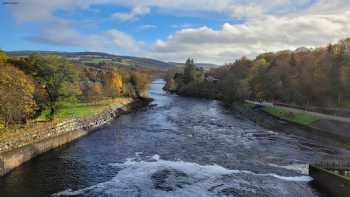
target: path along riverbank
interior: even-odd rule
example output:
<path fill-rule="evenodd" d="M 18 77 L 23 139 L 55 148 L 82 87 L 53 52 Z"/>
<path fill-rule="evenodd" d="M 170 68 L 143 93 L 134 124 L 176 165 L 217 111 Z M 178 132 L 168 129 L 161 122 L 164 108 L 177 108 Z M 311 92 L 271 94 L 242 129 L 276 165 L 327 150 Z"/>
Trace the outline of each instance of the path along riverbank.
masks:
<path fill-rule="evenodd" d="M 87 118 L 70 119 L 65 121 L 55 122 L 37 127 L 35 131 L 21 134 L 14 137 L 5 138 L 0 141 L 0 177 L 8 173 L 8 172 L 35 157 L 46 152 L 75 140 L 90 133 L 96 129 L 105 125 L 123 114 L 135 111 L 149 104 L 152 99 L 146 98 L 141 98 L 139 99 L 135 99 L 117 106 L 112 106 L 101 112 Z"/>
<path fill-rule="evenodd" d="M 307 136 L 311 138 L 316 139 L 322 140 L 321 145 L 325 141 L 332 141 L 332 143 L 337 143 L 338 145 L 348 149 L 350 148 L 349 139 L 350 141 L 350 131 L 349 133 L 350 124 L 345 122 L 314 117 L 312 118 L 315 120 L 308 120 L 304 122 L 299 122 L 294 119 L 284 117 L 284 115 L 277 114 L 265 109 L 271 108 L 271 105 L 262 107 L 250 104 L 235 103 L 237 104 L 232 104 L 229 108 L 233 111 L 248 119 L 249 119 L 266 128 L 274 130 L 282 130 L 288 133 L 292 133 L 296 135 Z M 301 115 L 294 112 L 293 116 L 294 115 Z"/>
<path fill-rule="evenodd" d="M 275 105 L 271 103 L 261 102 L 263 103 L 246 100 L 246 103 L 256 106 L 260 106 L 259 111 L 265 112 L 267 114 L 279 119 L 279 120 L 286 121 L 292 124 L 295 124 L 300 127 L 317 132 L 319 132 L 325 135 L 329 135 L 330 137 L 334 137 L 342 141 L 347 143 L 350 139 L 350 134 L 349 130 L 350 126 L 350 118 L 326 114 L 294 108 L 285 106 Z M 300 116 L 301 118 L 297 117 Z"/>

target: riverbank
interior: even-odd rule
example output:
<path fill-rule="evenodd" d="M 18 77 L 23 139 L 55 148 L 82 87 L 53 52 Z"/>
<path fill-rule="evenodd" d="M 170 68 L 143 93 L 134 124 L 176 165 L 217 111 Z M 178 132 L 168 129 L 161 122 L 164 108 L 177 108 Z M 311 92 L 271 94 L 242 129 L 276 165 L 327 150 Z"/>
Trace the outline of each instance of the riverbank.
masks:
<path fill-rule="evenodd" d="M 299 135 L 285 135 L 283 131 L 266 129 L 243 117 L 224 108 L 221 102 L 205 99 L 188 98 L 168 94 L 162 91 L 163 81 L 157 80 L 152 83 L 149 90 L 149 96 L 154 98 L 153 106 L 146 110 L 121 116 L 118 121 L 114 121 L 109 125 L 98 130 L 75 142 L 50 152 L 28 162 L 0 179 L 0 192 L 2 197 L 9 197 L 66 196 L 70 195 L 91 196 L 107 196 L 112 193 L 121 196 L 163 196 L 168 193 L 174 196 L 255 196 L 316 197 L 321 196 L 309 181 L 306 170 L 306 164 L 323 159 L 348 156 L 350 151 L 337 146 L 333 143 L 321 143 L 317 140 Z"/>
<path fill-rule="evenodd" d="M 350 128 L 350 122 L 339 121 L 334 118 L 328 118 L 333 115 L 320 114 L 315 112 L 306 113 L 299 109 L 285 109 L 288 107 L 279 106 L 277 107 L 269 104 L 265 106 L 258 105 L 253 102 L 237 102 L 227 105 L 225 103 L 226 107 L 248 119 L 249 119 L 266 128 L 280 130 L 288 130 L 290 131 L 296 128 L 295 130 L 304 131 L 298 135 L 306 135 L 313 138 L 329 138 L 349 148 L 350 148 L 350 132 L 348 132 L 348 128 Z M 171 93 L 187 97 L 191 97 L 213 99 L 224 100 L 221 98 L 214 98 L 207 95 L 185 94 L 183 92 L 170 89 L 166 85 L 163 89 Z"/>
<path fill-rule="evenodd" d="M 299 109 L 289 108 L 277 106 L 272 107 L 263 107 L 262 110 L 268 114 L 273 116 L 279 119 L 293 123 L 310 130 L 313 130 L 318 132 L 325 133 L 329 135 L 337 138 L 347 143 L 350 139 L 350 132 L 348 132 L 348 128 L 350 128 L 350 123 L 348 118 L 329 115 L 317 113 L 315 112 L 303 111 Z"/>
<path fill-rule="evenodd" d="M 282 112 L 277 109 L 272 110 L 271 108 L 259 107 L 250 104 L 238 103 L 228 106 L 229 109 L 258 124 L 266 128 L 289 132 L 299 135 L 308 136 L 314 138 L 325 140 L 331 140 L 340 144 L 345 147 L 350 148 L 349 139 L 350 141 L 350 134 L 348 131 L 350 124 L 333 120 L 328 120 L 320 118 L 308 116 L 304 114 L 291 114 L 287 112 Z M 293 118 L 289 117 L 284 116 L 293 116 Z"/>
<path fill-rule="evenodd" d="M 75 119 L 84 119 L 95 116 L 95 115 L 111 108 L 112 107 L 127 105 L 133 101 L 132 98 L 124 97 L 109 99 L 102 99 L 98 101 L 92 102 L 71 102 L 65 101 L 59 102 L 53 119 L 49 119 L 49 110 L 45 110 L 41 112 L 39 116 L 33 119 L 28 121 L 24 124 L 13 124 L 6 128 L 0 128 L 0 152 L 6 151 L 6 149 L 10 147 L 2 146 L 5 142 L 22 139 L 21 141 L 25 140 L 26 136 L 30 136 L 36 134 L 39 130 L 43 130 L 46 132 L 45 128 L 53 127 L 53 126 L 63 122 Z"/>
<path fill-rule="evenodd" d="M 130 100 L 127 104 L 112 106 L 95 115 L 84 118 L 75 118 L 63 121 L 56 122 L 52 122 L 49 124 L 42 125 L 34 132 L 23 133 L 15 137 L 3 138 L 0 142 L 0 176 L 4 175 L 25 162 L 41 154 L 68 143 L 88 134 L 98 128 L 103 126 L 123 114 L 135 111 L 149 104 L 152 99 L 146 98 L 138 98 L 140 99 Z"/>

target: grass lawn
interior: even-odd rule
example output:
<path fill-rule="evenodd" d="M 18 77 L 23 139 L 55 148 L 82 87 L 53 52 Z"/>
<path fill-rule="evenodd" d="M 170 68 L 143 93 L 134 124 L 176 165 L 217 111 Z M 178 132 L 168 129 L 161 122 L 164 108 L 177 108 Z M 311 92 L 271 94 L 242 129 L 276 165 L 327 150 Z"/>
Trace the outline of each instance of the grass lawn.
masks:
<path fill-rule="evenodd" d="M 288 110 L 282 109 L 278 107 L 264 107 L 263 110 L 264 111 L 274 116 L 297 123 L 303 125 L 308 125 L 315 122 L 319 120 L 320 119 L 316 116 L 311 115 L 306 113 L 297 113 L 289 112 Z"/>
<path fill-rule="evenodd" d="M 7 128 L 3 127 L 0 121 L 0 141 L 8 139 L 15 139 L 21 136 L 25 133 L 29 133 L 34 132 L 38 129 L 35 128 L 45 127 L 50 124 L 59 122 L 63 120 L 74 118 L 83 118 L 92 116 L 108 108 L 108 107 L 120 105 L 127 104 L 131 102 L 131 98 L 118 98 L 114 99 L 107 99 L 94 103 L 82 103 L 60 102 L 56 112 L 55 118 L 52 122 L 47 118 L 48 110 L 43 111 L 40 116 L 33 120 L 28 121 L 27 124 L 14 124 Z"/>
<path fill-rule="evenodd" d="M 96 114 L 97 113 L 101 112 L 109 107 L 117 105 L 126 104 L 130 102 L 130 98 L 117 98 L 115 99 L 107 99 L 94 103 L 80 103 L 60 102 L 58 105 L 57 110 L 55 115 L 55 119 L 64 120 L 64 119 L 77 118 L 88 117 Z M 41 114 L 35 121 L 47 121 L 48 110 L 44 110 Z"/>

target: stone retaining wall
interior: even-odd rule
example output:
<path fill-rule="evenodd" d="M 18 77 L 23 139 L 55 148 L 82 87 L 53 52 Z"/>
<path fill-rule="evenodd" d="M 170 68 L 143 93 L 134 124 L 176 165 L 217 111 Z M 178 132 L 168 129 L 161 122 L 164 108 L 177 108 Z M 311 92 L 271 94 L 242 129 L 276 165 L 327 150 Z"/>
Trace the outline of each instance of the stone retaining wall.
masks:
<path fill-rule="evenodd" d="M 19 166 L 25 162 L 41 154 L 77 139 L 87 134 L 91 131 L 108 123 L 122 114 L 129 112 L 146 104 L 147 102 L 138 100 L 123 106 L 118 106 L 112 107 L 107 110 L 92 117 L 83 119 L 73 119 L 39 128 L 36 132 L 30 133 L 14 139 L 6 141 L 0 143 L 0 176 L 4 175 L 13 169 Z"/>

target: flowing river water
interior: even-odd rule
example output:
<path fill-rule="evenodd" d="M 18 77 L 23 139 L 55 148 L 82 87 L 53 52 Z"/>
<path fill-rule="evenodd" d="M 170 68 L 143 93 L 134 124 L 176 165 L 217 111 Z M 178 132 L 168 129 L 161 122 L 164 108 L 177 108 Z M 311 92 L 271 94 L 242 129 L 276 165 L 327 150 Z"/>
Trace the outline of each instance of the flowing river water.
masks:
<path fill-rule="evenodd" d="M 277 130 L 273 131 L 260 127 L 253 122 L 245 119 L 234 113 L 227 110 L 217 101 L 203 99 L 189 98 L 166 94 L 162 89 L 165 81 L 157 80 L 151 84 L 149 95 L 155 99 L 149 109 L 125 115 L 104 128 L 99 129 L 86 137 L 36 158 L 16 169 L 6 176 L 0 179 L 0 197 L 74 196 L 162 197 L 168 196 L 175 197 L 230 196 L 234 197 L 269 196 L 275 197 L 322 196 L 312 185 L 311 179 L 307 174 L 307 164 L 312 161 L 337 157 L 344 157 L 350 155 L 348 151 L 332 144 L 322 143 L 315 139 Z"/>

